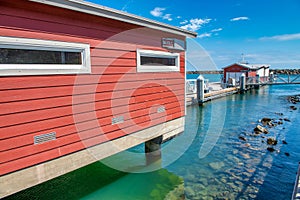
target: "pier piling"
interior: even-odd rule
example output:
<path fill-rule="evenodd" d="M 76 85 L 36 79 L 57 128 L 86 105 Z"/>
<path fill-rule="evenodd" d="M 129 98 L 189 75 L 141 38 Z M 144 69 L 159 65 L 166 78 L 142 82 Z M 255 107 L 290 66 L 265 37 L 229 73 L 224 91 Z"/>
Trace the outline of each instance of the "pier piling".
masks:
<path fill-rule="evenodd" d="M 259 86 L 260 82 L 260 75 L 258 74 L 256 74 L 256 83 L 255 87 L 254 85 L 255 89 L 259 89 L 260 85 Z"/>
<path fill-rule="evenodd" d="M 197 99 L 199 104 L 202 104 L 204 101 L 204 77 L 200 75 L 199 77 L 198 75 L 197 82 Z"/>
<path fill-rule="evenodd" d="M 160 160 L 161 160 L 161 145 L 163 141 L 163 137 L 161 136 L 158 137 L 153 139 L 146 142 L 145 143 L 146 162 L 147 165 L 153 164 L 154 163 Z"/>
<path fill-rule="evenodd" d="M 246 90 L 246 77 L 244 73 L 243 73 L 240 78 L 240 91 L 243 92 Z"/>

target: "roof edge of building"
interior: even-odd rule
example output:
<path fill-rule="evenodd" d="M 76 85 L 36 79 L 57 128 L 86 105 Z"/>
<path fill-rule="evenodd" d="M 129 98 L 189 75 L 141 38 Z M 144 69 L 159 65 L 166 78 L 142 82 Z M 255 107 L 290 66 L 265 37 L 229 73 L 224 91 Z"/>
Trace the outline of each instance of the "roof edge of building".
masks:
<path fill-rule="evenodd" d="M 136 25 L 167 32 L 188 37 L 193 37 L 191 38 L 197 37 L 197 33 L 177 27 L 173 26 L 153 20 L 142 17 L 132 14 L 128 13 L 118 10 L 110 8 L 82 0 L 28 0 L 30 1 L 44 4 L 61 8 L 67 9 L 84 13 L 89 14 L 116 20 Z"/>

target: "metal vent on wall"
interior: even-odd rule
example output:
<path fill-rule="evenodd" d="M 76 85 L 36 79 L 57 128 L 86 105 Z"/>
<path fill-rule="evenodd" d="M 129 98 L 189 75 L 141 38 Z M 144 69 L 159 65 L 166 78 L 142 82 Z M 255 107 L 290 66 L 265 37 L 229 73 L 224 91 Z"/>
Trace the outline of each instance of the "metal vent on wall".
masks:
<path fill-rule="evenodd" d="M 56 140 L 56 132 L 53 132 L 49 133 L 40 135 L 34 136 L 34 144 L 40 144 L 46 142 L 53 141 L 51 140 Z"/>
<path fill-rule="evenodd" d="M 123 123 L 124 121 L 124 117 L 123 116 L 120 116 L 112 118 L 112 125 L 117 124 Z"/>
<path fill-rule="evenodd" d="M 157 113 L 160 113 L 165 112 L 165 107 L 164 106 L 160 106 L 157 110 Z"/>

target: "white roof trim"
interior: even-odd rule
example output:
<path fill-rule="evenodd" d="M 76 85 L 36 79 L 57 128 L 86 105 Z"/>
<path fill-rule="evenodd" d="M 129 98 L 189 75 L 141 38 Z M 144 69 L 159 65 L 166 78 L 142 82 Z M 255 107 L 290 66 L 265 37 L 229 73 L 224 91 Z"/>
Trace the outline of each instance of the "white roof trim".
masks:
<path fill-rule="evenodd" d="M 238 65 L 249 69 L 257 70 L 261 68 L 268 68 L 271 66 L 267 64 L 247 64 L 239 63 L 235 63 L 233 64 L 232 64 L 228 66 L 223 68 L 223 69 L 228 68 L 234 65 Z"/>
<path fill-rule="evenodd" d="M 89 14 L 103 17 L 120 21 L 141 26 L 150 28 L 179 35 L 182 35 L 188 37 L 196 37 L 197 33 L 190 31 L 177 27 L 162 23 L 142 17 L 124 12 L 96 4 L 81 0 L 28 0 L 30 1 L 44 4 L 58 7 L 76 11 Z"/>

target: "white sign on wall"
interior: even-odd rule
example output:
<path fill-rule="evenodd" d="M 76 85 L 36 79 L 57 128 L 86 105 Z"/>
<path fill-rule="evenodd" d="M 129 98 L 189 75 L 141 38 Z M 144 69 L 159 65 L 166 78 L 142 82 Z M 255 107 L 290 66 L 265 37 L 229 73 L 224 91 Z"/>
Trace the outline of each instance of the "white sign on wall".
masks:
<path fill-rule="evenodd" d="M 173 50 L 184 51 L 186 50 L 186 46 L 185 41 L 174 38 L 162 38 L 162 47 L 168 49 Z"/>

